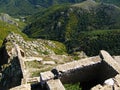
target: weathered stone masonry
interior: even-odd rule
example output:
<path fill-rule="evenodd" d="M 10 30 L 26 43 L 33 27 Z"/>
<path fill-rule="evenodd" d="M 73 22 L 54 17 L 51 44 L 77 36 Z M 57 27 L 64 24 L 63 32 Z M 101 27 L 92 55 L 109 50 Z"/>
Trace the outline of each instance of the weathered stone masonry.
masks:
<path fill-rule="evenodd" d="M 120 90 L 120 68 L 119 66 L 120 64 L 113 59 L 106 51 L 102 50 L 99 56 L 91 57 L 84 59 L 67 63 L 65 64 L 56 66 L 53 70 L 40 73 L 40 84 L 37 84 L 41 86 L 40 89 L 41 90 L 45 90 L 41 88 L 44 87 L 46 87 L 47 90 L 65 90 L 63 84 L 68 83 L 74 83 L 78 82 L 82 83 L 86 82 L 91 83 L 95 81 L 97 81 L 94 86 L 87 88 L 90 90 Z M 23 85 L 16 87 L 10 90 L 18 90 L 16 89 L 22 90 L 22 89 L 26 90 L 30 90 L 30 85 L 26 84 L 28 85 L 23 84 Z M 108 79 L 109 79 L 113 80 L 114 84 L 112 86 L 108 84 L 109 85 L 104 85 L 104 82 Z M 88 85 L 89 84 L 85 85 L 88 86 Z M 33 89 L 36 90 L 38 89 Z"/>
<path fill-rule="evenodd" d="M 44 82 L 41 84 L 44 84 L 45 83 L 48 89 L 49 90 L 65 90 L 65 88 L 63 88 L 62 82 L 63 84 L 68 83 L 85 82 L 94 81 L 96 80 L 97 81 L 96 85 L 99 84 L 103 84 L 105 80 L 110 79 L 108 78 L 113 78 L 117 75 L 119 75 L 120 68 L 118 63 L 109 55 L 106 51 L 102 50 L 99 56 L 92 57 L 77 61 L 75 61 L 61 65 L 58 66 L 54 68 L 55 69 L 51 71 L 53 72 L 47 71 L 49 72 L 44 72 L 40 74 L 41 82 Z M 52 83 L 54 83 L 52 82 L 60 84 L 58 86 L 58 87 L 54 85 L 50 84 Z M 61 84 L 59 81 L 59 83 L 55 80 L 59 80 L 60 78 Z M 57 74 L 58 79 L 55 79 L 56 77 Z M 104 88 L 104 86 L 100 86 L 103 88 Z M 98 88 L 95 90 L 99 90 Z M 62 89 L 59 88 L 61 87 Z M 112 90 L 111 88 L 110 90 Z"/>

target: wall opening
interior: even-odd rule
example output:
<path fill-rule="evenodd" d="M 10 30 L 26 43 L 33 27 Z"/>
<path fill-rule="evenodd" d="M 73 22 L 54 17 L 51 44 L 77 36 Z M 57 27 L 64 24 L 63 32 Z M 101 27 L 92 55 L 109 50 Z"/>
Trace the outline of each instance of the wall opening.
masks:
<path fill-rule="evenodd" d="M 20 51 L 22 57 L 25 57 L 24 53 L 21 49 Z"/>

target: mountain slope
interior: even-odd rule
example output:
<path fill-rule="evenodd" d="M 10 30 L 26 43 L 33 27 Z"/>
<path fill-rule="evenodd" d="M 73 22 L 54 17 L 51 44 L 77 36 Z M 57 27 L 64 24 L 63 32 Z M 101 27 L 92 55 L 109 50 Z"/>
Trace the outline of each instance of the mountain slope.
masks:
<path fill-rule="evenodd" d="M 20 14 L 18 15 L 25 14 L 26 14 L 27 11 L 28 15 L 32 10 L 33 12 L 33 7 L 28 1 L 24 0 L 20 1 L 22 0 L 0 0 L 0 12 L 5 13 L 9 13 L 7 14 L 13 15 L 13 14 L 17 15 Z"/>
<path fill-rule="evenodd" d="M 0 0 L 0 12 L 5 13 L 7 13 L 14 16 L 21 15 L 29 15 L 35 13 L 44 8 L 46 8 L 55 4 L 71 3 L 73 3 L 81 2 L 83 0 Z"/>
<path fill-rule="evenodd" d="M 120 0 L 95 0 L 95 1 L 107 3 L 112 4 L 116 4 L 114 5 L 120 6 Z"/>
<path fill-rule="evenodd" d="M 26 39 L 27 39 L 27 36 L 21 32 L 21 27 L 22 29 L 25 25 L 23 22 L 17 21 L 13 18 L 11 17 L 7 14 L 4 14 L 0 15 L 0 48 L 1 46 L 3 42 L 3 41 L 8 34 L 12 32 L 15 32 L 21 35 Z"/>
<path fill-rule="evenodd" d="M 84 46 L 85 43 L 87 43 L 86 41 L 84 42 L 83 47 L 82 49 L 80 46 L 79 40 L 80 42 L 81 40 L 80 36 L 82 32 L 83 33 L 84 41 L 86 37 L 87 36 L 83 32 L 94 31 L 95 34 L 97 30 L 99 31 L 103 30 L 107 32 L 106 30 L 111 29 L 120 29 L 120 8 L 116 6 L 102 3 L 95 3 L 95 2 L 91 0 L 88 0 L 82 3 L 69 6 L 55 6 L 43 12 L 41 12 L 35 15 L 35 18 L 33 16 L 32 20 L 35 20 L 29 25 L 28 25 L 24 31 L 25 33 L 29 35 L 29 37 L 40 38 L 55 40 L 60 41 L 65 43 L 68 48 L 68 51 L 71 52 L 78 50 L 82 50 L 86 52 L 87 52 L 86 45 Z M 112 54 L 116 54 L 113 52 L 114 51 L 109 49 L 104 46 L 100 48 L 99 48 L 100 46 L 96 47 L 99 49 L 107 49 L 107 50 L 112 52 Z M 95 51 L 95 50 L 90 50 L 94 52 L 93 53 L 89 53 L 90 51 L 86 54 L 93 55 L 97 54 Z M 103 36 L 103 39 L 107 38 L 107 34 L 106 33 L 104 38 Z M 108 42 L 103 42 L 107 45 Z M 91 37 L 89 38 L 94 38 L 94 35 Z M 120 53 L 119 49 L 117 53 Z M 115 43 L 114 41 L 110 43 Z M 100 35 L 101 35 L 101 33 L 97 34 Z M 117 48 L 120 48 L 118 45 Z M 112 38 L 112 33 L 111 35 Z M 36 20 L 34 19 L 36 18 Z M 112 30 L 110 31 L 112 32 Z M 94 49 L 94 45 L 93 48 Z M 99 51 L 98 49 L 97 51 Z M 119 30 L 118 31 L 119 33 Z"/>
<path fill-rule="evenodd" d="M 117 7 L 112 5 L 106 4 L 99 4 L 94 2 L 90 2 L 93 0 L 89 0 L 82 3 L 83 4 L 78 4 L 70 6 L 55 6 L 46 10 L 47 11 L 41 12 L 32 17 L 31 21 L 32 20 L 33 22 L 29 25 L 28 26 L 24 32 L 25 32 L 31 37 L 38 37 L 48 39 L 53 39 L 60 40 L 60 38 L 64 39 L 65 41 L 67 40 L 67 36 L 70 37 L 72 37 L 73 32 L 75 33 L 77 32 L 93 30 L 100 29 L 116 29 L 120 28 L 120 8 Z M 88 7 L 86 9 L 86 6 L 90 6 Z M 72 32 L 72 34 L 68 33 L 71 32 Z M 89 3 L 93 3 L 92 5 Z M 85 4 L 88 3 L 88 5 Z M 63 35 L 65 36 L 62 36 Z"/>
<path fill-rule="evenodd" d="M 38 12 L 44 9 L 45 8 L 58 4 L 69 4 L 67 3 L 71 4 L 75 3 L 79 3 L 83 1 L 87 1 L 85 0 L 0 0 L 0 13 L 7 13 L 13 16 L 15 16 L 24 15 L 22 16 L 30 15 L 34 13 Z M 98 2 L 103 2 L 118 5 L 116 6 L 120 6 L 120 1 L 118 0 L 113 0 L 115 1 L 111 0 L 94 0 Z"/>

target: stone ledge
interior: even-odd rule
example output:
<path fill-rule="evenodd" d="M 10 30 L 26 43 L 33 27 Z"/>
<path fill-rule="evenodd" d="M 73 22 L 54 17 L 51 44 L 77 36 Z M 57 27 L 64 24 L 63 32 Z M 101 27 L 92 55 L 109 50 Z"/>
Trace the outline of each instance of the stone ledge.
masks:
<path fill-rule="evenodd" d="M 46 71 L 48 72 L 44 72 L 40 73 L 40 80 L 41 82 L 45 82 L 49 80 L 54 78 L 54 74 L 50 71 Z"/>
<path fill-rule="evenodd" d="M 103 58 L 103 62 L 104 61 L 108 64 L 115 70 L 120 74 L 120 67 L 118 63 L 113 59 L 109 53 L 103 50 L 102 49 L 100 53 L 102 60 Z"/>
<path fill-rule="evenodd" d="M 61 65 L 56 66 L 55 69 L 60 72 L 64 73 L 65 72 L 69 72 L 67 71 L 73 70 L 79 68 L 83 68 L 87 66 L 93 65 L 99 63 L 101 63 L 102 60 L 101 59 L 99 56 L 94 56 L 96 57 L 92 57 L 80 60 L 76 61 L 75 61 Z"/>
<path fill-rule="evenodd" d="M 65 89 L 60 80 L 58 79 L 54 80 L 49 80 L 47 83 L 47 90 L 65 90 Z"/>

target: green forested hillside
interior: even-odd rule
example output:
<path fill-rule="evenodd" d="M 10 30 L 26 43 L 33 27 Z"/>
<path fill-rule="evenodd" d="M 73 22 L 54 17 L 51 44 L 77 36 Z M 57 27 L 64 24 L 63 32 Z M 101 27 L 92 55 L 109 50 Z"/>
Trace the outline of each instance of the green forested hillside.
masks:
<path fill-rule="evenodd" d="M 32 13 L 30 12 L 34 12 L 34 6 L 30 4 L 31 3 L 26 0 L 0 0 L 0 12 L 3 13 L 7 13 L 11 15 L 17 16 L 18 15 L 26 15 Z"/>
<path fill-rule="evenodd" d="M 98 30 L 85 32 L 81 32 L 78 37 L 77 39 L 73 39 L 66 42 L 66 46 L 67 46 L 69 52 L 77 51 L 82 50 L 85 52 L 86 52 L 86 54 L 90 56 L 97 55 L 98 55 L 100 50 L 105 50 L 109 52 L 110 54 L 115 55 L 120 55 L 120 29 L 118 30 Z"/>
<path fill-rule="evenodd" d="M 26 33 L 31 37 L 50 39 L 57 39 L 55 40 L 65 39 L 62 41 L 66 41 L 73 37 L 72 35 L 74 35 L 77 31 L 77 34 L 82 31 L 86 31 L 100 29 L 119 29 L 120 27 L 120 8 L 118 8 L 118 7 L 106 4 L 100 4 L 93 2 L 92 6 L 90 5 L 91 1 L 85 1 L 81 4 L 74 5 L 70 6 L 69 5 L 67 6 L 60 5 L 54 6 L 44 11 L 34 15 L 33 16 L 31 19 L 32 23 L 26 27 L 27 28 L 23 31 Z M 86 6 L 90 6 L 88 7 L 86 9 Z M 87 2 L 88 5 L 86 5 L 86 2 Z"/>
<path fill-rule="evenodd" d="M 13 16 L 15 16 L 24 15 L 22 16 L 30 15 L 39 11 L 50 6 L 57 4 L 70 3 L 75 3 L 83 1 L 81 0 L 0 0 L 0 13 L 7 13 Z"/>
<path fill-rule="evenodd" d="M 84 51 L 89 55 L 93 55 L 98 54 L 95 52 L 97 52 L 101 49 L 106 49 L 112 53 L 112 54 L 116 54 L 120 53 L 120 46 L 118 45 L 114 45 L 115 42 L 116 44 L 116 36 L 118 39 L 117 43 L 118 42 L 120 37 L 115 35 L 120 32 L 120 30 L 117 30 L 117 32 L 111 29 L 120 29 L 120 8 L 116 6 L 102 3 L 95 3 L 94 1 L 90 0 L 89 0 L 82 3 L 68 6 L 55 6 L 48 9 L 35 15 L 36 16 L 31 19 L 33 22 L 29 25 L 28 25 L 24 31 L 25 33 L 29 35 L 29 37 L 40 38 L 55 40 L 65 43 L 68 48 L 68 51 L 71 52 L 79 50 L 83 50 Z M 88 35 L 88 31 L 90 34 L 91 32 L 98 33 L 94 35 L 99 35 L 99 36 L 103 35 L 103 37 L 98 38 L 98 41 L 92 41 L 88 43 L 86 39 L 89 34 Z M 95 36 L 91 33 L 90 40 L 88 39 L 89 42 Z M 110 38 L 114 40 L 107 40 L 109 35 L 115 38 Z M 103 34 L 104 32 L 108 32 L 107 33 L 111 32 L 111 34 Z M 109 43 L 113 43 L 112 46 L 109 47 Z M 100 45 L 100 47 L 97 42 L 101 43 L 99 44 L 103 43 L 103 45 Z M 118 49 L 115 53 L 116 48 L 118 48 Z M 110 31 L 105 31 L 107 30 L 112 30 Z M 114 48 L 109 48 L 111 47 L 116 47 Z M 95 42 L 95 45 L 94 44 L 93 42 Z M 83 38 L 80 37 L 83 36 Z M 83 44 L 80 43 L 83 42 Z M 96 45 L 97 43 L 97 46 L 94 46 Z"/>
<path fill-rule="evenodd" d="M 16 26 L 11 24 L 5 23 L 7 22 L 0 21 L 0 47 L 2 45 L 3 41 L 9 33 L 14 32 L 21 34 L 24 38 L 27 38 L 27 36 L 21 32 L 21 30 Z"/>
<path fill-rule="evenodd" d="M 87 1 L 85 0 L 0 0 L 0 13 L 7 13 L 13 16 L 18 16 L 22 15 L 23 16 L 30 15 L 34 13 L 38 12 L 44 9 L 45 8 L 47 8 L 53 5 L 60 4 L 66 4 L 71 3 L 69 4 L 79 3 L 83 1 Z M 118 0 L 93 0 L 99 2 L 103 2 L 107 3 L 116 4 L 118 6 L 120 6 L 120 1 Z M 88 0 L 90 1 L 92 0 Z"/>
<path fill-rule="evenodd" d="M 120 0 L 95 0 L 95 1 L 107 3 L 114 4 L 118 6 L 120 6 Z"/>

